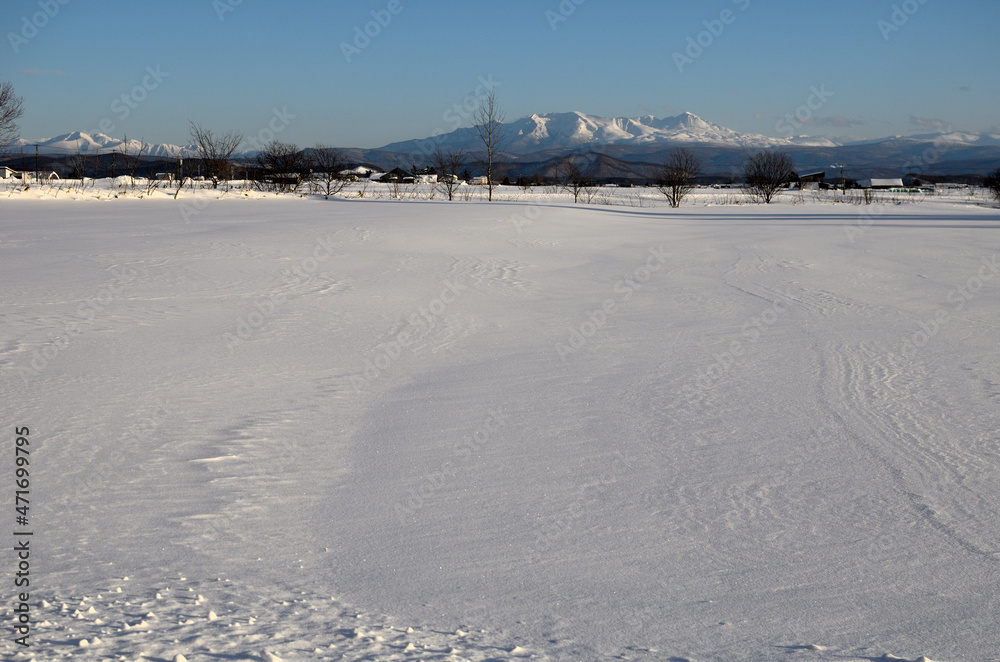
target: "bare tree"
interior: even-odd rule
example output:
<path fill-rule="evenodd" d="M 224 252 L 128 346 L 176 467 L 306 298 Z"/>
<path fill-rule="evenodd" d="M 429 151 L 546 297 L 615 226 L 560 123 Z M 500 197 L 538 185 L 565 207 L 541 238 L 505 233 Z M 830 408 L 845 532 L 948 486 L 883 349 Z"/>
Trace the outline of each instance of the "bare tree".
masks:
<path fill-rule="evenodd" d="M 433 166 L 438 174 L 438 182 L 437 187 L 443 194 L 447 195 L 449 201 L 453 201 L 455 192 L 460 185 L 459 173 L 464 166 L 466 159 L 464 149 L 443 151 L 439 147 L 432 156 Z"/>
<path fill-rule="evenodd" d="M 695 182 L 701 171 L 701 161 L 695 154 L 686 148 L 674 148 L 669 154 L 663 164 L 658 167 L 654 173 L 655 186 L 666 198 L 672 208 L 678 208 L 683 198 L 695 188 Z"/>
<path fill-rule="evenodd" d="M 143 152 L 149 149 L 150 145 L 144 142 L 144 140 L 140 140 L 137 148 L 134 150 L 130 147 L 126 134 L 122 143 L 116 152 L 121 155 L 127 173 L 131 180 L 133 187 L 135 183 L 135 177 Z"/>
<path fill-rule="evenodd" d="M 769 204 L 778 191 L 794 177 L 794 165 L 787 153 L 779 151 L 761 151 L 751 155 L 744 167 L 744 185 L 747 193 L 754 202 L 760 201 Z"/>
<path fill-rule="evenodd" d="M 12 83 L 5 81 L 0 81 L 0 156 L 4 153 L 8 147 L 18 136 L 18 127 L 16 122 L 23 114 L 23 98 L 15 95 Z"/>
<path fill-rule="evenodd" d="M 80 189 L 83 190 L 86 184 L 87 153 L 90 144 L 83 144 L 81 149 L 80 143 L 77 141 L 78 151 L 70 155 L 69 159 L 73 167 L 72 175 L 74 179 L 80 179 Z"/>
<path fill-rule="evenodd" d="M 587 194 L 587 198 L 590 199 L 590 190 L 592 183 L 587 178 L 584 171 L 570 155 L 559 167 L 559 177 L 564 188 L 572 193 L 574 198 L 574 203 L 578 202 L 579 196 L 583 193 Z"/>
<path fill-rule="evenodd" d="M 331 146 L 319 144 L 315 146 L 312 152 L 312 159 L 314 171 L 314 175 L 318 180 L 320 185 L 319 189 L 327 197 L 340 192 L 349 182 L 348 178 L 341 174 L 348 166 L 346 159 L 341 151 Z"/>
<path fill-rule="evenodd" d="M 243 132 L 232 130 L 223 135 L 215 135 L 211 130 L 203 128 L 190 121 L 190 135 L 199 152 L 207 174 L 213 181 L 213 188 L 217 188 L 219 178 L 228 180 L 230 176 L 232 155 L 243 141 Z"/>
<path fill-rule="evenodd" d="M 1000 202 L 1000 167 L 988 173 L 984 181 L 984 185 L 997 201 Z"/>
<path fill-rule="evenodd" d="M 296 145 L 273 140 L 263 146 L 253 162 L 261 177 L 254 182 L 258 188 L 284 192 L 296 190 L 309 171 L 310 165 L 304 154 Z"/>
<path fill-rule="evenodd" d="M 479 107 L 473 114 L 473 119 L 478 136 L 483 144 L 482 164 L 487 179 L 488 193 L 488 200 L 492 202 L 492 193 L 495 186 L 495 179 L 499 178 L 502 162 L 502 151 L 506 137 L 504 125 L 505 114 L 498 105 L 495 89 L 491 89 L 489 93 L 482 99 Z"/>

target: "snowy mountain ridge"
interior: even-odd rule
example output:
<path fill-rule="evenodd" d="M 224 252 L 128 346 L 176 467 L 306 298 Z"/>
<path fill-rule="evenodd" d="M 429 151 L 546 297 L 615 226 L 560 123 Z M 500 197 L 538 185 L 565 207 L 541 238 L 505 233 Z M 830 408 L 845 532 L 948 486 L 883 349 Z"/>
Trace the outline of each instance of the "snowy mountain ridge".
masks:
<path fill-rule="evenodd" d="M 141 147 L 141 156 L 146 157 L 173 158 L 189 158 L 198 156 L 197 148 L 193 145 L 180 146 L 160 143 L 146 143 L 139 139 L 117 139 L 100 132 L 92 133 L 77 131 L 45 139 L 35 140 L 19 139 L 10 146 L 8 153 L 32 153 L 37 145 L 39 154 L 53 154 L 60 155 L 79 154 L 87 156 L 117 152 L 123 152 L 126 148 L 130 156 L 138 155 Z"/>
<path fill-rule="evenodd" d="M 889 142 L 946 144 L 951 147 L 1000 147 L 1000 134 L 955 131 L 907 136 L 890 136 L 878 139 L 849 142 L 836 142 L 824 137 L 806 136 L 782 138 L 750 133 L 741 133 L 706 120 L 690 112 L 661 118 L 650 115 L 638 117 L 602 117 L 574 111 L 530 115 L 505 124 L 508 142 L 504 151 L 518 155 L 555 150 L 575 149 L 601 145 L 636 146 L 683 144 L 699 144 L 730 148 L 761 149 L 775 147 L 833 147 L 875 145 Z M 32 153 L 36 145 L 40 154 L 106 154 L 123 151 L 126 142 L 99 132 L 91 133 L 77 131 L 45 139 L 35 140 L 19 139 L 10 146 L 9 153 Z M 398 153 L 429 154 L 437 148 L 479 150 L 479 139 L 474 128 L 466 127 L 432 137 L 390 143 L 376 149 Z M 197 158 L 197 146 L 148 143 L 141 156 L 164 158 Z M 137 154 L 142 144 L 142 140 L 129 139 L 126 146 L 130 154 Z M 253 156 L 257 151 L 243 150 L 237 156 Z"/>
<path fill-rule="evenodd" d="M 681 142 L 723 144 L 731 146 L 766 147 L 788 144 L 797 144 L 795 140 L 789 140 L 756 134 L 743 134 L 703 119 L 689 112 L 661 119 L 651 115 L 636 118 L 622 117 L 604 118 L 577 112 L 529 116 L 512 123 L 508 132 L 512 140 L 512 151 L 535 151 L 552 147 L 572 147 L 589 143 L 608 144 L 645 144 L 659 142 Z M 833 145 L 830 141 L 820 138 L 811 140 L 810 144 Z"/>
<path fill-rule="evenodd" d="M 569 149 L 593 145 L 647 145 L 659 143 L 699 143 L 732 147 L 763 148 L 778 146 L 838 146 L 834 142 L 822 137 L 777 138 L 758 134 L 744 134 L 705 120 L 689 112 L 663 118 L 650 115 L 639 117 L 602 117 L 575 111 L 562 113 L 533 114 L 506 124 L 507 140 L 506 150 L 517 155 L 554 149 Z M 449 133 L 421 140 L 410 140 L 388 144 L 381 149 L 400 152 L 426 152 L 430 143 L 447 148 L 475 149 L 478 138 L 472 128 L 461 128 Z"/>

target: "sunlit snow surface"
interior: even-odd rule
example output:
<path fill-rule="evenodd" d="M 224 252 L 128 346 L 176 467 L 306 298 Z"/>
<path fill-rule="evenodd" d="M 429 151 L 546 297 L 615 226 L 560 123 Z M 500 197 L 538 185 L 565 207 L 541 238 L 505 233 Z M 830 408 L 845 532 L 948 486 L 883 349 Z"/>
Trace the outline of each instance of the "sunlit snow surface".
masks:
<path fill-rule="evenodd" d="M 10 659 L 260 659 L 817 660 L 928 659 L 959 662 L 1000 659 L 1000 572 L 1000 352 L 1000 211 L 964 193 L 869 206 L 785 193 L 771 206 L 737 205 L 734 193 L 700 192 L 673 211 L 648 191 L 621 190 L 592 205 L 573 205 L 571 197 L 501 188 L 501 202 L 364 199 L 324 199 L 214 191 L 112 195 L 100 186 L 83 191 L 0 190 L 0 354 L 11 511 L 15 426 L 31 430 L 31 649 L 15 647 L 11 625 L 0 647 Z M 3 622 L 12 625 L 14 552 L 6 553 Z"/>

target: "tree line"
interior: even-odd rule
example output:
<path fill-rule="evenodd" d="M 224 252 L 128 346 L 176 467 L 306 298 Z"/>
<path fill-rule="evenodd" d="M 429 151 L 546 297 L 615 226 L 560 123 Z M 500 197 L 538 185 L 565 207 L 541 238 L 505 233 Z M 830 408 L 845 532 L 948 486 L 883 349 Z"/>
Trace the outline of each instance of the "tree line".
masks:
<path fill-rule="evenodd" d="M 215 187 L 234 178 L 239 165 L 244 177 L 263 190 L 294 191 L 304 184 L 327 196 L 340 192 L 352 178 L 344 172 L 351 166 L 341 149 L 322 144 L 303 150 L 296 145 L 275 140 L 265 144 L 252 160 L 238 164 L 234 156 L 244 140 L 243 132 L 233 130 L 220 134 L 191 121 L 188 130 L 198 153 L 199 165 Z M 504 113 L 493 88 L 482 97 L 472 117 L 480 148 L 473 153 L 437 148 L 429 157 L 438 177 L 438 187 L 451 201 L 462 182 L 458 173 L 473 163 L 485 174 L 489 202 L 506 169 L 505 152 L 507 141 Z M 743 187 L 753 202 L 770 203 L 781 189 L 795 179 L 794 164 L 789 155 L 779 150 L 763 150 L 749 156 L 742 169 Z M 671 207 L 676 208 L 695 187 L 702 172 L 702 162 L 690 148 L 678 147 L 670 151 L 664 160 L 648 170 L 649 178 Z M 17 121 L 23 114 L 23 98 L 16 95 L 10 82 L 0 81 L 0 156 L 18 136 Z M 594 186 L 593 179 L 571 154 L 558 169 L 559 184 L 572 193 L 575 202 Z M 130 149 L 127 139 L 120 150 L 125 173 L 134 176 L 146 145 L 142 140 L 138 148 Z M 987 174 L 985 185 L 1000 202 L 1000 167 Z M 80 163 L 75 169 L 85 171 L 85 163 Z M 112 157 L 112 173 L 116 166 L 115 153 Z"/>
<path fill-rule="evenodd" d="M 341 191 L 349 180 L 343 171 L 350 166 L 340 149 L 327 145 L 319 144 L 307 150 L 300 150 L 296 144 L 273 140 L 264 145 L 253 159 L 243 165 L 244 178 L 253 182 L 256 189 L 280 192 L 294 191 L 304 184 L 309 184 L 312 188 L 328 197 Z M 227 181 L 235 176 L 236 168 L 234 154 L 243 141 L 243 133 L 235 130 L 220 134 L 190 121 L 189 129 L 192 141 L 198 151 L 206 177 L 212 180 L 213 187 L 217 187 L 220 181 Z"/>

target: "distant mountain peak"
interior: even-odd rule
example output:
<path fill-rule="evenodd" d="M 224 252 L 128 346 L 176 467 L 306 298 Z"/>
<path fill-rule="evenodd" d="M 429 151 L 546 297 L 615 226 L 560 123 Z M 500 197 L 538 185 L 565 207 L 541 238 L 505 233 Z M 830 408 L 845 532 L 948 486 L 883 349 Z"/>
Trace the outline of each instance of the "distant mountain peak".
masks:
<path fill-rule="evenodd" d="M 39 153 L 60 155 L 85 154 L 89 156 L 122 151 L 126 146 L 124 139 L 117 139 L 100 132 L 91 133 L 76 131 L 50 138 L 32 141 L 23 139 L 15 141 L 7 151 L 32 151 L 37 144 Z M 143 139 L 129 138 L 126 145 L 130 153 L 137 154 L 142 147 L 142 156 L 166 158 L 185 158 L 197 156 L 197 150 L 194 145 L 182 146 L 167 144 L 145 143 Z"/>
<path fill-rule="evenodd" d="M 863 150 L 840 160 L 850 160 L 854 164 L 883 162 L 885 154 L 896 153 L 907 154 L 931 143 L 951 157 L 960 155 L 960 148 L 980 149 L 1000 147 L 1000 131 L 980 133 L 952 130 L 940 133 L 835 142 L 824 137 L 806 136 L 779 138 L 759 134 L 741 133 L 707 120 L 689 111 L 659 118 L 651 114 L 633 117 L 603 117 L 574 110 L 565 112 L 533 113 L 505 124 L 507 143 L 504 149 L 517 160 L 527 154 L 548 153 L 544 158 L 569 151 L 582 152 L 601 147 L 614 148 L 614 153 L 660 151 L 680 144 L 741 152 L 776 147 L 829 149 L 835 148 Z M 60 155 L 85 154 L 90 156 L 123 150 L 124 140 L 99 132 L 74 131 L 46 139 L 15 141 L 8 150 L 8 155 L 18 152 L 33 153 L 37 144 L 39 153 Z M 465 127 L 430 138 L 393 143 L 380 148 L 356 150 L 359 159 L 377 162 L 378 156 L 364 157 L 365 153 L 392 152 L 398 154 L 430 156 L 435 149 L 450 150 L 463 149 L 470 153 L 480 151 L 481 144 L 475 128 Z M 143 156 L 172 159 L 199 157 L 196 146 L 152 143 L 143 148 Z M 128 137 L 128 150 L 134 154 L 143 143 L 144 137 Z M 817 167 L 829 163 L 832 157 L 825 153 L 815 157 Z M 237 152 L 238 157 L 253 157 L 254 151 Z M 880 156 L 873 153 L 877 145 Z M 985 167 L 994 167 L 990 161 Z"/>
<path fill-rule="evenodd" d="M 578 111 L 535 113 L 506 124 L 508 140 L 507 151 L 518 154 L 555 149 L 579 148 L 591 145 L 647 145 L 657 143 L 703 143 L 736 147 L 764 148 L 773 146 L 798 144 L 794 141 L 754 134 L 742 134 L 710 122 L 690 112 L 662 118 L 651 115 L 636 117 L 606 117 L 591 115 Z M 436 144 L 446 149 L 473 149 L 477 148 L 476 137 L 467 127 L 432 139 Z M 381 149 L 408 153 L 425 152 L 428 140 L 407 141 L 386 145 Z"/>

